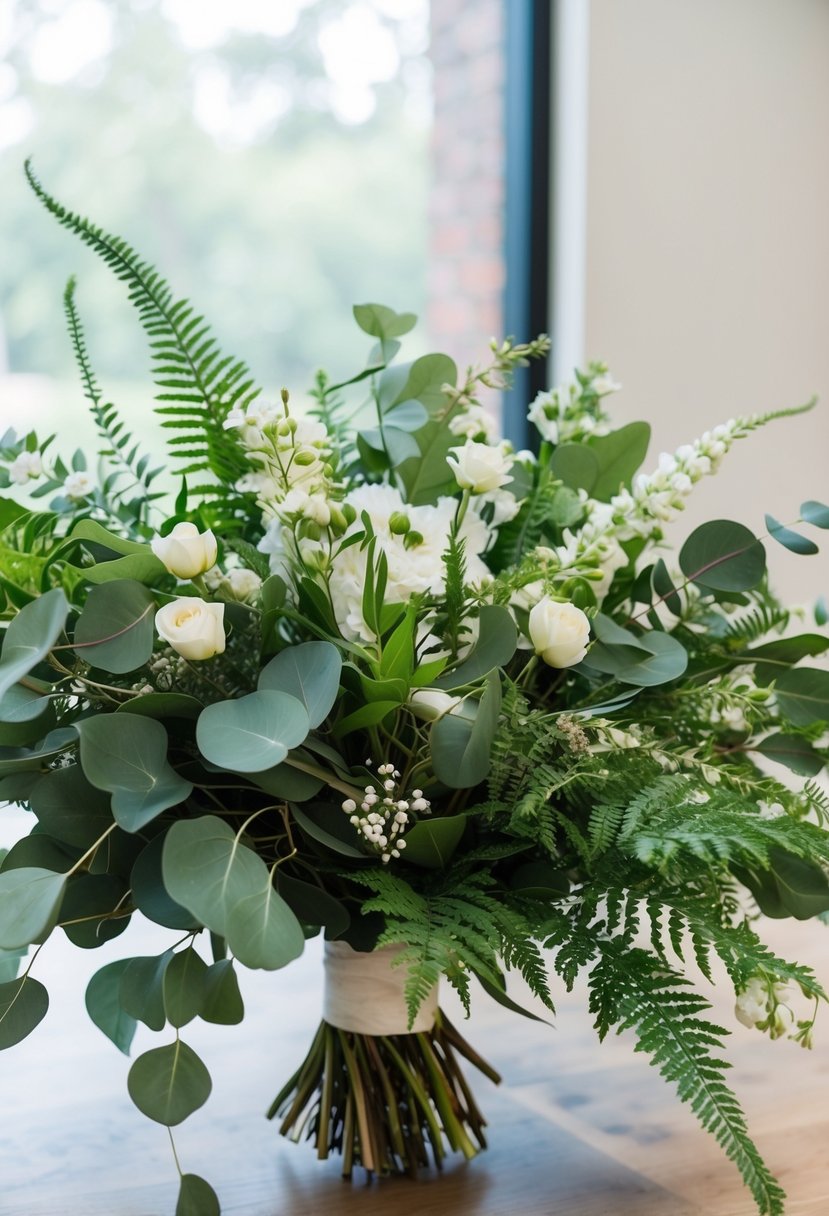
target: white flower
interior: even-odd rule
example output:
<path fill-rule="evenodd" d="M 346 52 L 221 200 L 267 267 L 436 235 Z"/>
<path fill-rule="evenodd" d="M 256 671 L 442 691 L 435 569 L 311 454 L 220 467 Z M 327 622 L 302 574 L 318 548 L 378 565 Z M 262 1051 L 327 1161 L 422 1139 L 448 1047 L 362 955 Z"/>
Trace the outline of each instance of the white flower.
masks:
<path fill-rule="evenodd" d="M 288 491 L 285 497 L 276 509 L 280 517 L 298 516 L 306 518 L 325 528 L 331 521 L 331 510 L 328 502 L 324 495 L 319 493 L 308 493 L 302 489 L 295 487 Z"/>
<path fill-rule="evenodd" d="M 494 447 L 484 443 L 469 441 L 462 446 L 450 449 L 446 459 L 453 470 L 458 485 L 463 489 L 470 489 L 476 494 L 484 494 L 497 490 L 510 480 L 510 472 L 514 457 L 500 446 Z"/>
<path fill-rule="evenodd" d="M 229 570 L 223 581 L 233 598 L 240 602 L 250 601 L 255 598 L 262 585 L 262 579 L 254 572 L 242 566 Z"/>
<path fill-rule="evenodd" d="M 251 427 L 261 432 L 267 426 L 278 421 L 282 414 L 282 410 L 277 406 L 256 399 L 245 408 L 235 407 L 230 410 L 223 424 L 224 429 L 230 429 L 240 427 Z"/>
<path fill-rule="evenodd" d="M 584 612 L 571 603 L 558 603 L 548 596 L 544 596 L 531 610 L 529 616 L 529 633 L 535 649 L 548 665 L 559 668 L 569 667 L 581 661 L 586 655 L 589 642 L 590 624 Z"/>
<path fill-rule="evenodd" d="M 224 652 L 225 646 L 225 635 L 223 625 L 224 605 L 220 603 L 208 603 L 196 597 L 180 597 L 167 604 L 156 613 L 155 624 L 158 635 L 186 660 L 204 660 Z"/>
<path fill-rule="evenodd" d="M 522 504 L 507 488 L 500 488 L 476 497 L 474 506 L 480 512 L 485 505 L 491 504 L 493 509 L 491 521 L 493 528 L 498 528 L 504 523 L 511 521 L 519 513 Z"/>
<path fill-rule="evenodd" d="M 166 537 L 156 536 L 151 542 L 152 551 L 162 562 L 168 571 L 180 579 L 191 579 L 206 572 L 215 565 L 217 554 L 217 545 L 213 532 L 209 529 L 201 534 L 195 524 L 187 522 L 179 522 Z"/>
<path fill-rule="evenodd" d="M 568 400 L 570 393 L 569 386 L 562 386 L 561 388 L 538 393 L 531 405 L 528 414 L 528 420 L 535 425 L 542 438 L 553 444 L 557 444 L 559 440 L 559 431 L 558 420 L 560 413 L 560 405 L 562 396 L 566 394 Z"/>
<path fill-rule="evenodd" d="M 492 439 L 496 433 L 496 425 L 495 420 L 489 412 L 480 405 L 471 405 L 465 410 L 455 414 L 451 417 L 448 425 L 452 434 L 470 439 L 475 439 L 483 435 L 488 439 Z"/>
<path fill-rule="evenodd" d="M 615 381 L 611 375 L 606 373 L 593 378 L 591 385 L 594 392 L 601 397 L 621 390 L 622 386 L 619 382 Z"/>
<path fill-rule="evenodd" d="M 9 472 L 11 479 L 15 484 L 24 485 L 31 479 L 39 478 L 43 471 L 40 453 L 36 451 L 32 452 L 23 451 L 15 458 L 10 467 Z"/>
<path fill-rule="evenodd" d="M 93 479 L 85 472 L 73 472 L 67 476 L 64 482 L 64 491 L 69 498 L 75 501 L 79 501 L 87 497 L 93 488 Z"/>
<path fill-rule="evenodd" d="M 408 702 L 409 707 L 416 717 L 426 721 L 435 721 L 451 711 L 463 701 L 461 697 L 455 696 L 438 689 L 417 689 L 412 692 Z"/>

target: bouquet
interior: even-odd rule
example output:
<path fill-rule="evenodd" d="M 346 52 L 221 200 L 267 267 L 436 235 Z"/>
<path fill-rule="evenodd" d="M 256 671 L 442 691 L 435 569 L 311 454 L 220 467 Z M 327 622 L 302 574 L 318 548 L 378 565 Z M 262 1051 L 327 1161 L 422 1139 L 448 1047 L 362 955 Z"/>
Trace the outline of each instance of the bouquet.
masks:
<path fill-rule="evenodd" d="M 776 956 L 757 934 L 759 916 L 806 918 L 829 911 L 829 799 L 816 780 L 828 760 L 829 672 L 811 661 L 829 648 L 826 634 L 801 626 L 766 584 L 766 542 L 815 554 L 814 529 L 829 528 L 829 507 L 808 500 L 790 525 L 767 516 L 762 539 L 740 521 L 712 520 L 695 529 L 675 556 L 663 545 L 663 527 L 736 442 L 783 413 L 730 420 L 641 473 L 650 434 L 645 422 L 613 428 L 606 406 L 618 386 L 598 362 L 530 405 L 538 449 L 519 453 L 498 438 L 480 398 L 549 343 L 493 343 L 487 365 L 459 375 L 448 356 L 397 357 L 415 318 L 372 303 L 353 309 L 368 350 L 357 374 L 334 381 L 320 371 L 306 400 L 263 398 L 242 362 L 223 356 L 203 319 L 129 245 L 63 207 L 26 168 L 33 191 L 51 214 L 98 253 L 125 284 L 150 340 L 159 414 L 178 490 L 164 490 L 159 459 L 143 454 L 94 376 L 70 281 L 64 306 L 84 393 L 101 437 L 97 460 L 53 455 L 52 438 L 5 433 L 0 449 L 0 600 L 5 628 L 0 665 L 0 797 L 31 809 L 37 824 L 0 865 L 0 1046 L 9 1047 L 34 1030 L 48 1009 L 37 961 L 56 929 L 87 950 L 122 933 L 137 913 L 171 930 L 171 947 L 157 957 L 126 957 L 97 971 L 85 995 L 90 1018 L 127 1054 L 138 1021 L 167 1037 L 130 1066 L 128 1092 L 143 1114 L 172 1129 L 209 1098 L 210 1073 L 181 1034 L 193 1018 L 234 1025 L 244 1018 L 236 967 L 282 969 L 314 934 L 324 934 L 327 986 L 323 1018 L 308 1055 L 268 1111 L 283 1131 L 370 1173 L 409 1172 L 485 1146 L 484 1121 L 464 1070 L 467 1063 L 498 1079 L 439 1007 L 438 982 L 449 982 L 468 1009 L 473 981 L 520 1017 L 504 976 L 515 970 L 552 1015 L 557 991 L 585 975 L 598 1036 L 627 1029 L 740 1170 L 762 1213 L 781 1213 L 784 1195 L 754 1146 L 720 1058 L 725 1031 L 707 1020 L 708 1002 L 686 976 L 686 963 L 734 987 L 738 1020 L 808 1048 L 823 989 L 809 969 Z M 178 1213 L 220 1211 L 209 1183 L 181 1169 Z M 18 488 L 49 505 L 34 510 L 15 497 Z"/>

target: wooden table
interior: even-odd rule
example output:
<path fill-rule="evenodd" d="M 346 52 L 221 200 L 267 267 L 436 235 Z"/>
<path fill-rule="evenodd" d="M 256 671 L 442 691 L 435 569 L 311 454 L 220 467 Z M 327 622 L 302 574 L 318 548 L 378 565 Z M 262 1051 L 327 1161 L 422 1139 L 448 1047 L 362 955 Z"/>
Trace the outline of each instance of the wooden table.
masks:
<path fill-rule="evenodd" d="M 313 942 L 303 959 L 282 974 L 245 974 L 243 988 L 249 1012 L 243 1027 L 187 1026 L 181 1035 L 206 1061 L 214 1077 L 214 1091 L 207 1105 L 175 1132 L 184 1170 L 205 1174 L 220 1193 L 225 1216 L 514 1216 L 750 1216 L 754 1207 L 734 1168 L 625 1036 L 598 1046 L 586 1013 L 583 991 L 561 996 L 555 1030 L 507 1014 L 481 994 L 471 1022 L 463 1027 L 472 1041 L 505 1075 L 500 1090 L 483 1080 L 475 1087 L 491 1122 L 491 1149 L 469 1164 L 454 1160 L 439 1178 L 345 1184 L 335 1162 L 318 1163 L 310 1146 L 283 1141 L 261 1114 L 306 1047 L 320 1009 L 319 949 Z M 53 1010 L 29 1040 L 2 1055 L 0 1073 L 0 1216 L 173 1216 L 177 1181 L 165 1129 L 146 1120 L 131 1104 L 124 1086 L 129 1063 L 88 1021 L 82 1005 L 86 976 L 111 958 L 159 951 L 169 940 L 151 926 L 136 924 L 120 939 L 84 956 L 57 937 L 43 950 L 36 972 L 51 990 Z M 825 1216 L 829 1209 L 829 1010 L 822 1011 L 813 1054 L 736 1026 L 730 1053 L 733 1083 L 745 1105 L 757 1143 L 788 1192 L 790 1216 Z M 829 927 L 781 922 L 767 925 L 767 935 L 774 947 L 811 964 L 829 980 Z M 716 1000 L 718 1020 L 731 1027 L 733 999 L 725 992 Z M 140 1028 L 133 1053 L 170 1040 Z M 451 1017 L 461 1019 L 453 1000 L 445 1000 Z"/>

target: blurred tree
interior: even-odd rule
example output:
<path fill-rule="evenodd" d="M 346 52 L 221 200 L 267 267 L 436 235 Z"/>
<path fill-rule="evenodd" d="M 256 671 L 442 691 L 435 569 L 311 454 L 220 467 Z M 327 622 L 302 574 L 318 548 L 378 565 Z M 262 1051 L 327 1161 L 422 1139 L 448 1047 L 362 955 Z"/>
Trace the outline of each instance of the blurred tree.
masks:
<path fill-rule="evenodd" d="M 43 182 L 67 204 L 127 238 L 206 314 L 226 349 L 247 359 L 269 394 L 285 382 L 301 392 L 318 364 L 345 371 L 354 364 L 354 331 L 348 306 L 365 298 L 420 311 L 425 296 L 428 76 L 425 54 L 427 0 L 234 0 L 4 0 L 0 13 L 0 167 L 0 322 L 12 371 L 36 371 L 62 378 L 72 372 L 69 345 L 61 336 L 61 292 L 69 273 L 79 272 L 79 302 L 100 376 L 147 382 L 145 343 L 118 283 L 39 209 L 22 179 L 22 159 L 30 152 Z"/>

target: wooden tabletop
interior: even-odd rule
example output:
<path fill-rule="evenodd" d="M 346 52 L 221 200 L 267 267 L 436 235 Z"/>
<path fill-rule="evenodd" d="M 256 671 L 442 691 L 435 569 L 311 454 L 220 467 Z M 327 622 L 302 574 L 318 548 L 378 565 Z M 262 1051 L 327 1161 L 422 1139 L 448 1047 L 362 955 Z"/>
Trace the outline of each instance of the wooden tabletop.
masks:
<path fill-rule="evenodd" d="M 583 991 L 561 993 L 555 1030 L 507 1014 L 481 994 L 463 1031 L 506 1078 L 499 1090 L 478 1078 L 474 1088 L 490 1120 L 490 1149 L 469 1164 L 453 1159 L 440 1177 L 344 1184 L 335 1161 L 318 1163 L 310 1146 L 283 1141 L 261 1114 L 305 1050 L 318 1020 L 321 996 L 319 947 L 312 942 L 302 959 L 282 973 L 243 975 L 248 1015 L 241 1027 L 187 1026 L 181 1036 L 200 1053 L 214 1076 L 214 1089 L 208 1104 L 175 1132 L 183 1169 L 206 1176 L 219 1192 L 225 1216 L 513 1216 L 749 1216 L 756 1210 L 736 1171 L 641 1055 L 635 1055 L 627 1035 L 599 1045 L 589 1024 Z M 53 1007 L 36 1033 L 0 1060 L 0 1216 L 173 1216 L 177 1182 L 165 1129 L 141 1117 L 125 1093 L 129 1062 L 89 1023 L 82 1004 L 88 974 L 115 957 L 156 952 L 169 943 L 162 932 L 138 923 L 100 951 L 81 953 L 56 936 L 41 953 L 36 973 L 50 989 Z M 787 1190 L 790 1216 L 825 1216 L 829 1209 L 829 1009 L 819 1018 L 814 1052 L 736 1026 L 731 1044 L 732 1082 L 746 1108 L 759 1147 Z M 766 935 L 777 950 L 811 964 L 829 981 L 829 927 L 771 921 Z M 140 1028 L 132 1054 L 170 1039 Z M 733 998 L 716 997 L 717 1019 L 731 1027 Z M 456 1023 L 463 1017 L 449 995 L 443 1003 Z"/>

